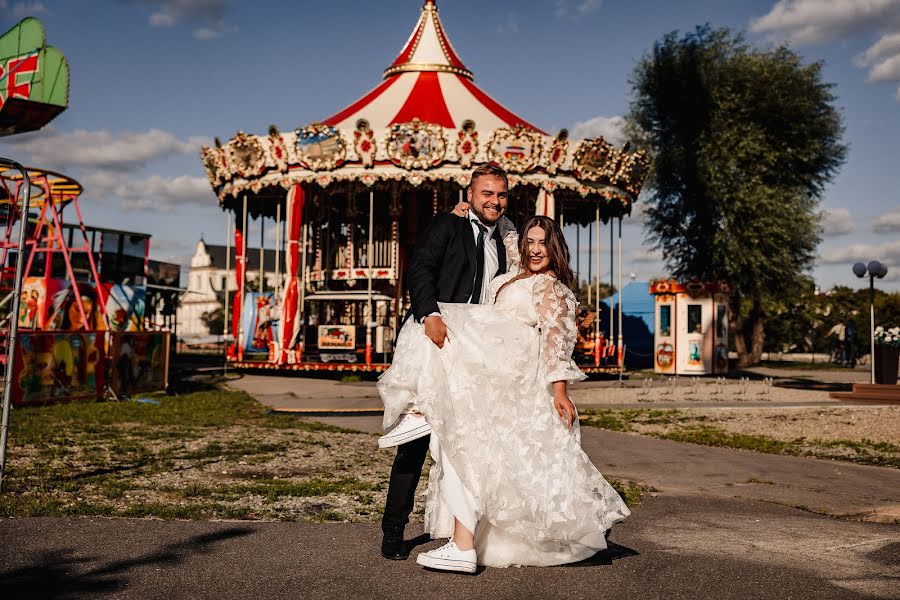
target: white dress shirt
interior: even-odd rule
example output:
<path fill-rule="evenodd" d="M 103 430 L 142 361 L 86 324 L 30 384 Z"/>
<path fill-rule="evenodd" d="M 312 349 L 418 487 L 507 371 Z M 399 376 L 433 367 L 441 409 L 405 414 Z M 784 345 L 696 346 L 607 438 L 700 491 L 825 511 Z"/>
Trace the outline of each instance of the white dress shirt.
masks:
<path fill-rule="evenodd" d="M 486 230 L 484 244 L 484 266 L 480 299 L 478 303 L 485 303 L 489 298 L 489 289 L 490 283 L 495 276 L 499 267 L 498 251 L 496 241 L 492 239 L 497 224 L 489 226 L 481 222 L 471 209 L 468 214 L 468 216 L 473 233 L 476 246 L 477 247 L 479 232 L 478 224 L 480 223 Z"/>

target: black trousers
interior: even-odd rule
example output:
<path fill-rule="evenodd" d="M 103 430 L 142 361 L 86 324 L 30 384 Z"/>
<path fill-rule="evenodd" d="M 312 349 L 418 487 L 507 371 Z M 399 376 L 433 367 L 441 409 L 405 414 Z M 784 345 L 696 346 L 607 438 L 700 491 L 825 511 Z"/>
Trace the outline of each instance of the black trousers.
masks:
<path fill-rule="evenodd" d="M 382 530 L 406 526 L 414 506 L 415 494 L 429 446 L 430 436 L 426 436 L 398 446 L 391 472 L 385 508 L 382 520 Z"/>

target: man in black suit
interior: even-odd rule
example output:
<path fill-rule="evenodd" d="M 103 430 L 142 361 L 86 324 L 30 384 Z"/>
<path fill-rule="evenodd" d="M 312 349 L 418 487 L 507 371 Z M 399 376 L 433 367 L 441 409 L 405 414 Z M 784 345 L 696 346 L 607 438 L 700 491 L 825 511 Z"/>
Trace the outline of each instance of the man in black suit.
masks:
<path fill-rule="evenodd" d="M 513 228 L 505 217 L 508 197 L 508 180 L 505 170 L 486 163 L 473 171 L 467 192 L 468 214 L 459 217 L 460 207 L 452 213 L 438 214 L 424 232 L 412 256 L 407 273 L 407 279 L 411 300 L 411 316 L 424 324 L 424 333 L 439 347 L 443 347 L 448 331 L 439 312 L 438 302 L 465 303 L 485 302 L 490 279 L 506 271 L 507 258 L 502 236 Z M 398 425 L 378 441 L 381 447 L 399 446 L 392 468 L 382 525 L 383 535 L 381 554 L 388 559 L 401 560 L 408 558 L 409 550 L 403 536 L 414 502 L 415 492 L 429 445 L 429 427 L 422 416 L 412 412 L 404 415 Z"/>

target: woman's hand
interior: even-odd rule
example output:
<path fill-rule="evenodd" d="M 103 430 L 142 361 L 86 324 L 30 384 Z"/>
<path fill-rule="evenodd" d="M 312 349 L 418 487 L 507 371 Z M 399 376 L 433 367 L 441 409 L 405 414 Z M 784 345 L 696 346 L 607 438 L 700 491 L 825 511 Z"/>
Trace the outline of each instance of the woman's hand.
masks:
<path fill-rule="evenodd" d="M 577 414 L 575 406 L 564 391 L 562 393 L 556 392 L 554 394 L 554 406 L 560 417 L 566 425 L 567 430 L 571 431 L 572 426 Z"/>
<path fill-rule="evenodd" d="M 453 214 L 460 217 L 466 217 L 468 213 L 470 206 L 469 202 L 463 201 L 459 201 L 452 211 Z"/>

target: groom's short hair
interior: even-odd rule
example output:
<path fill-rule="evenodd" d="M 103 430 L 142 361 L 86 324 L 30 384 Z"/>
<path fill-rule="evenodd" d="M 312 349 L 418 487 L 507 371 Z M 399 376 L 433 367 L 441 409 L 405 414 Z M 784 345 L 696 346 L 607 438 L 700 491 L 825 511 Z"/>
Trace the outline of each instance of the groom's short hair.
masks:
<path fill-rule="evenodd" d="M 493 163 L 485 163 L 473 170 L 470 179 L 469 188 L 473 187 L 477 178 L 483 176 L 494 176 L 502 179 L 508 188 L 509 185 L 507 172 L 499 166 Z"/>

